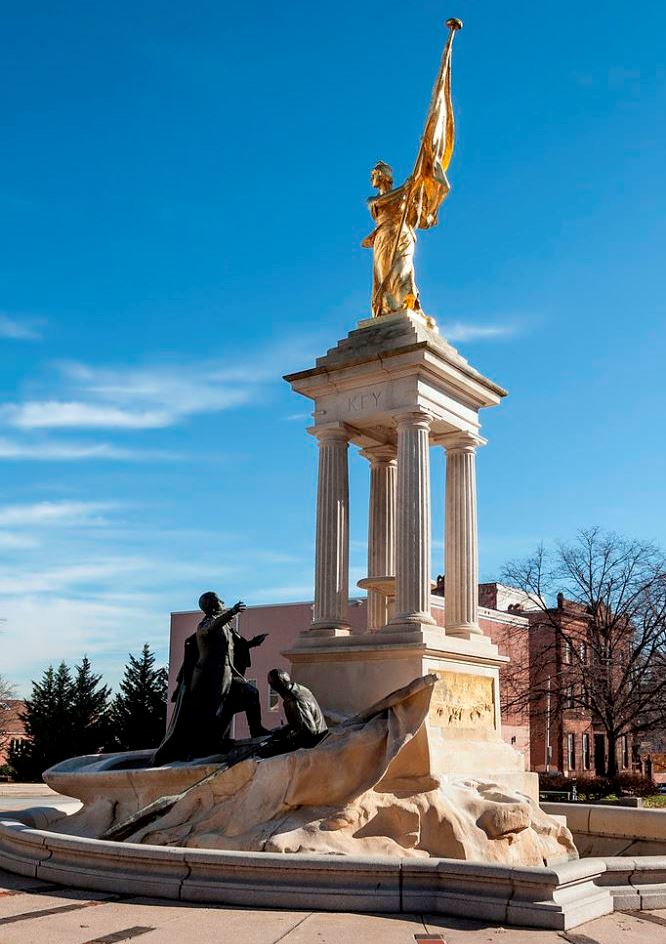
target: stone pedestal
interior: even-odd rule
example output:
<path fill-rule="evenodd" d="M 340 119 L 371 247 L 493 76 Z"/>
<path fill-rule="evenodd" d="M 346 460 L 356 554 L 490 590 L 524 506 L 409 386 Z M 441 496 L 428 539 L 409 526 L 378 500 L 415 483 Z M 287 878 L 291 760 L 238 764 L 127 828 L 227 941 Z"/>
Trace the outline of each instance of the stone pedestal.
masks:
<path fill-rule="evenodd" d="M 425 777 L 477 778 L 502 783 L 536 797 L 537 776 L 524 771 L 523 756 L 502 740 L 499 709 L 499 667 L 506 661 L 479 628 L 475 460 L 475 447 L 483 442 L 479 434 L 479 410 L 499 403 L 506 392 L 479 373 L 421 317 L 410 312 L 364 321 L 310 368 L 286 377 L 293 389 L 314 401 L 314 434 L 320 441 L 314 622 L 288 655 L 295 679 L 311 688 L 331 718 L 350 716 L 421 676 L 434 672 L 438 677 L 428 719 L 400 756 L 401 769 L 391 773 L 410 779 Z M 347 514 L 346 443 L 360 447 L 371 467 L 368 563 L 368 577 L 358 583 L 369 591 L 368 633 L 348 635 L 346 618 Z M 445 629 L 435 623 L 431 611 L 430 445 L 443 445 L 447 452 Z"/>
<path fill-rule="evenodd" d="M 315 692 L 324 711 L 333 720 L 351 716 L 418 677 L 432 673 L 438 676 L 428 718 L 420 731 L 399 757 L 399 765 L 391 768 L 392 777 L 418 780 L 425 777 L 494 781 L 538 799 L 538 775 L 525 771 L 523 755 L 502 740 L 499 695 L 499 668 L 507 662 L 486 636 L 465 639 L 441 636 L 439 644 L 384 641 L 382 633 L 366 637 L 354 636 L 332 640 L 310 640 L 307 646 L 297 645 L 285 655 L 290 659 L 292 677 Z"/>

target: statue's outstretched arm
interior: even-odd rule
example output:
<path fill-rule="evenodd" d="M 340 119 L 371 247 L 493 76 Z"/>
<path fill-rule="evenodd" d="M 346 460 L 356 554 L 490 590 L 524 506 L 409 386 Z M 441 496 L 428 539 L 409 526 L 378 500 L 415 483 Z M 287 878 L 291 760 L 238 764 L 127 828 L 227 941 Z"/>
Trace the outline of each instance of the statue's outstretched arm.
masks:
<path fill-rule="evenodd" d="M 211 622 L 207 628 L 207 632 L 213 632 L 228 624 L 239 611 L 237 608 L 238 604 L 233 607 L 224 611 Z"/>

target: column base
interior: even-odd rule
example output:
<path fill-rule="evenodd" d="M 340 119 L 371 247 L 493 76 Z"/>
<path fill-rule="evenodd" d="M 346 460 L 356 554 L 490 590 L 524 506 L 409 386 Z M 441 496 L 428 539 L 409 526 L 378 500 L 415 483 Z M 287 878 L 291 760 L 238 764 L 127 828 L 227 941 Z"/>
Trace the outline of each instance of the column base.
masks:
<path fill-rule="evenodd" d="M 405 626 L 411 624 L 416 626 L 425 625 L 438 625 L 430 612 L 422 611 L 416 612 L 409 612 L 393 616 L 387 625 L 382 629 L 385 629 L 393 625 Z"/>
<path fill-rule="evenodd" d="M 483 632 L 478 623 L 462 623 L 451 627 L 445 626 L 446 635 L 459 638 L 468 639 L 474 636 L 484 635 Z"/>
<path fill-rule="evenodd" d="M 445 640 L 444 628 L 433 622 L 405 620 L 401 622 L 389 623 L 371 635 L 372 640 L 380 644 L 387 644 L 394 645 L 402 643 L 414 644 L 421 643 L 429 647 L 441 648 Z"/>
<path fill-rule="evenodd" d="M 326 638 L 349 636 L 351 632 L 350 624 L 342 622 L 332 624 L 329 622 L 323 623 L 313 622 L 309 628 L 298 635 L 305 638 L 311 637 Z"/>

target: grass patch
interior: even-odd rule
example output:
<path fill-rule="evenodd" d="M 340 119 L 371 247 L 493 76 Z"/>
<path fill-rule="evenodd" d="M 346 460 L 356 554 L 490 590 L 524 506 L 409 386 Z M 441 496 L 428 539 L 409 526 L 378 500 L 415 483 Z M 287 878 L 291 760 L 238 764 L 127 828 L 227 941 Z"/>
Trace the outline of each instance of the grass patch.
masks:
<path fill-rule="evenodd" d="M 644 808 L 666 808 L 666 795 L 659 794 L 655 794 L 644 799 Z"/>

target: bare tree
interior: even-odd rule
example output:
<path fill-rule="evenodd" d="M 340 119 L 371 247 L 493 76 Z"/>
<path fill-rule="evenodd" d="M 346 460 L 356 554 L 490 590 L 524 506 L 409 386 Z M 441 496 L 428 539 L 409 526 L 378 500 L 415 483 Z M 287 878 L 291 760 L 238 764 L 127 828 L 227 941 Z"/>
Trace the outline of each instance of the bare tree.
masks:
<path fill-rule="evenodd" d="M 530 684 L 525 687 L 519 666 L 514 673 L 520 684 L 512 685 L 510 699 L 517 705 L 529 703 L 532 714 L 543 713 L 549 703 L 560 709 L 582 708 L 605 733 L 608 745 L 608 777 L 617 775 L 617 746 L 620 738 L 662 726 L 666 718 L 666 558 L 658 547 L 594 528 L 578 532 L 572 544 L 560 544 L 551 553 L 540 547 L 527 560 L 510 562 L 504 569 L 503 580 L 527 593 L 537 612 L 531 615 L 532 633 Z"/>

